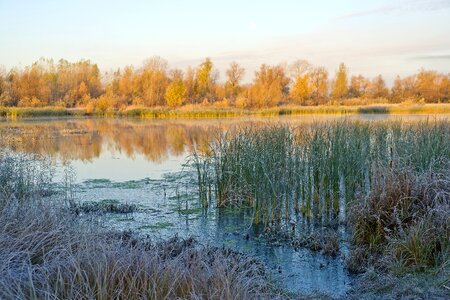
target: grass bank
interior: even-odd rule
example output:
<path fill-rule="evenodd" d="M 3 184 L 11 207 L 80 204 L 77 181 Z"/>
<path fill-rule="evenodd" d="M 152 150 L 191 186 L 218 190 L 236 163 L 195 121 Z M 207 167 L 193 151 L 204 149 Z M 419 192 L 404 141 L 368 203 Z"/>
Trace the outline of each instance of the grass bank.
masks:
<path fill-rule="evenodd" d="M 31 108 L 7 107 L 0 107 L 0 117 L 7 118 L 21 118 L 73 116 L 95 116 L 118 117 L 127 117 L 157 119 L 180 118 L 229 118 L 247 116 L 258 116 L 309 115 L 339 115 L 362 114 L 450 114 L 450 104 L 410 104 L 406 105 L 400 104 L 383 104 L 379 105 L 351 106 L 295 106 L 291 105 L 262 109 L 241 109 L 229 107 L 224 108 L 211 106 L 195 105 L 189 105 L 174 109 L 163 107 L 147 108 L 149 107 L 130 107 L 123 110 L 116 111 L 112 110 L 104 111 L 90 111 L 85 108 L 80 108 L 72 109 L 57 107 Z"/>

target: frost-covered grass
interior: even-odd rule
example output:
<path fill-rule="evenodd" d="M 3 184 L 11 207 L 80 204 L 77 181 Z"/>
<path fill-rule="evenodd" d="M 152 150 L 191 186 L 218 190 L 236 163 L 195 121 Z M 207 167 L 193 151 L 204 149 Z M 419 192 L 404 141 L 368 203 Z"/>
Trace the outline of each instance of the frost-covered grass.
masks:
<path fill-rule="evenodd" d="M 102 230 L 78 216 L 74 204 L 66 200 L 64 193 L 50 194 L 55 167 L 47 159 L 37 156 L 7 152 L 2 152 L 0 156 L 0 180 L 2 189 L 0 195 L 0 299 L 7 299 L 264 299 L 275 297 L 263 264 L 250 257 L 228 249 L 201 245 L 192 239 L 174 239 L 155 243 L 136 238 L 131 234 Z"/>

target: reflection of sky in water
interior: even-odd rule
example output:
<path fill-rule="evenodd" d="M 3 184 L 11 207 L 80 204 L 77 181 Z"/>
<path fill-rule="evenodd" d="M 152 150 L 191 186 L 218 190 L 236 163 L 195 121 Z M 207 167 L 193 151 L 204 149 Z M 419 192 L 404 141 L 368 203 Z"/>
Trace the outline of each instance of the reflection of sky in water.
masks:
<path fill-rule="evenodd" d="M 143 155 L 138 153 L 131 156 L 119 151 L 112 151 L 105 147 L 98 157 L 94 158 L 90 161 L 74 160 L 71 163 L 76 175 L 76 181 L 79 182 L 90 179 L 107 179 L 120 182 L 131 180 L 139 180 L 144 178 L 157 179 L 161 179 L 163 174 L 167 173 L 180 171 L 188 156 L 188 152 L 183 155 L 174 155 L 170 154 L 161 162 L 155 162 L 150 160 Z"/>
<path fill-rule="evenodd" d="M 252 124 L 258 126 L 270 123 L 297 125 L 346 119 L 373 122 L 387 120 L 398 120 L 414 122 L 422 120 L 448 119 L 448 115 L 429 116 L 425 115 L 394 115 L 371 114 L 367 115 L 318 115 L 288 116 L 264 118 L 258 117 L 248 117 L 232 119 L 204 120 L 162 120 L 74 118 L 70 119 L 39 119 L 8 121 L 0 122 L 0 147 L 6 147 L 15 151 L 35 153 L 51 156 L 59 160 L 71 161 L 78 182 L 90 179 L 108 179 L 114 181 L 138 180 L 143 178 L 160 179 L 164 173 L 180 171 L 194 145 L 199 149 L 206 149 L 208 142 L 212 140 L 218 132 L 237 126 Z"/>

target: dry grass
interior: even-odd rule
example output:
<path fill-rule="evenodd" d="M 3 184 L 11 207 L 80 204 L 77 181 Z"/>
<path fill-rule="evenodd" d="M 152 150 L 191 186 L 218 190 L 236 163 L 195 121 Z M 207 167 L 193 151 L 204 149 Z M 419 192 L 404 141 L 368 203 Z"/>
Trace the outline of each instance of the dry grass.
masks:
<path fill-rule="evenodd" d="M 322 254 L 330 256 L 337 256 L 339 252 L 339 244 L 340 246 L 339 238 L 336 231 L 330 230 L 326 230 L 322 232 L 316 230 L 311 232 L 307 234 L 303 234 L 292 241 L 292 246 L 297 247 L 305 247 L 313 251 L 321 251 Z"/>
<path fill-rule="evenodd" d="M 0 298 L 9 299 L 113 299 L 256 299 L 267 298 L 270 291 L 264 267 L 258 261 L 230 250 L 199 245 L 193 239 L 183 240 L 176 238 L 169 241 L 158 243 L 143 242 L 126 234 L 116 234 L 95 230 L 86 225 L 80 224 L 69 214 L 52 206 L 34 204 L 30 206 L 10 206 L 2 211 L 0 230 Z"/>
<path fill-rule="evenodd" d="M 450 179 L 449 168 L 442 167 L 442 173 L 432 172 L 424 172 L 420 173 L 408 168 L 391 167 L 380 170 L 380 175 L 373 185 L 373 189 L 368 196 L 357 199 L 350 205 L 349 214 L 349 223 L 353 232 L 352 241 L 355 246 L 347 263 L 350 269 L 354 271 L 363 271 L 365 266 L 373 264 L 377 267 L 386 268 L 397 273 L 401 273 L 412 270 L 419 271 L 447 266 L 450 258 L 450 244 L 448 238 L 450 234 Z"/>
<path fill-rule="evenodd" d="M 51 177 L 43 176 L 54 171 L 52 164 L 43 164 L 40 158 L 32 156 L 24 156 L 3 152 L 0 156 L 0 178 L 6 192 L 0 194 L 0 299 L 265 299 L 274 296 L 266 271 L 262 263 L 250 257 L 228 249 L 201 245 L 191 239 L 183 240 L 176 237 L 168 241 L 154 243 L 137 238 L 130 233 L 120 233 L 102 230 L 94 227 L 92 223 L 83 222 L 73 210 L 73 206 L 61 200 L 59 194 L 49 198 L 49 193 L 40 193 L 45 185 L 51 185 Z M 12 170 L 17 173 L 6 173 Z"/>

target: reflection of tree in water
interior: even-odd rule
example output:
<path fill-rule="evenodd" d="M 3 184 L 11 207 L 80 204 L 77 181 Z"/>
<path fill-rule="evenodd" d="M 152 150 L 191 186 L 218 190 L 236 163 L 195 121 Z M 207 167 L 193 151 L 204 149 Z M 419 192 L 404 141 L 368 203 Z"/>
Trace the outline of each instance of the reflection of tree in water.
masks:
<path fill-rule="evenodd" d="M 102 151 L 106 148 L 113 152 L 123 153 L 127 156 L 132 157 L 138 154 L 143 156 L 152 161 L 159 162 L 167 159 L 169 154 L 180 155 L 192 149 L 193 142 L 201 149 L 206 149 L 209 138 L 216 126 L 199 122 L 187 122 L 183 123 L 175 122 L 144 122 L 124 120 L 100 120 L 90 119 L 88 120 L 73 120 L 67 121 L 61 120 L 45 122 L 5 122 L 0 124 L 0 146 L 31 153 L 47 154 L 69 160 L 75 159 L 90 160 L 99 156 Z"/>

